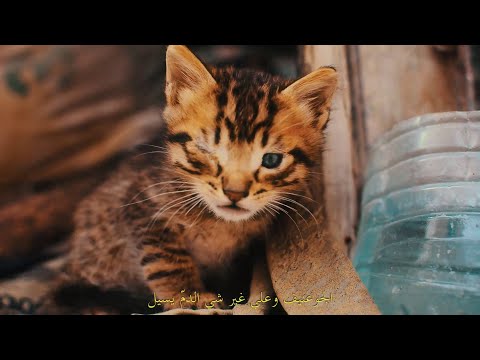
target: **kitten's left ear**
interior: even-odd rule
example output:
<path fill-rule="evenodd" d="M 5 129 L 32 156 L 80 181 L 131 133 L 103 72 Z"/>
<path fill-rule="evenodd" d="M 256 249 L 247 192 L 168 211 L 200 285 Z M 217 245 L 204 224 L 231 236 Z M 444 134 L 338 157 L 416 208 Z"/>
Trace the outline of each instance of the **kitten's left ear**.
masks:
<path fill-rule="evenodd" d="M 171 45 L 167 47 L 166 58 L 166 92 L 167 102 L 171 105 L 178 104 L 181 92 L 185 90 L 195 91 L 201 88 L 215 85 L 216 83 L 212 76 L 202 63 L 186 46 L 180 45 Z"/>
<path fill-rule="evenodd" d="M 282 95 L 292 98 L 297 106 L 303 107 L 309 115 L 308 117 L 317 123 L 319 128 L 323 128 L 328 119 L 331 102 L 337 86 L 337 73 L 335 69 L 331 67 L 322 67 L 295 82 L 284 90 L 282 91 Z"/>

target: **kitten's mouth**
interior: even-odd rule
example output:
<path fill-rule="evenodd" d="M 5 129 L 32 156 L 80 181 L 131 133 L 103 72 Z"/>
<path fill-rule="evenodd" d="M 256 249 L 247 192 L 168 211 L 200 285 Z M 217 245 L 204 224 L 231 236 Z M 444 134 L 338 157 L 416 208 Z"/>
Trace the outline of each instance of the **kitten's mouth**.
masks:
<path fill-rule="evenodd" d="M 221 209 L 225 211 L 237 214 L 251 212 L 248 210 L 240 207 L 235 204 L 230 204 L 232 205 L 222 206 L 217 206 Z"/>
<path fill-rule="evenodd" d="M 227 221 L 231 221 L 235 222 L 248 220 L 254 213 L 254 212 L 245 208 L 239 206 L 235 204 L 231 204 L 229 205 L 225 205 L 221 206 L 216 204 L 215 211 L 216 215 L 223 219 Z"/>

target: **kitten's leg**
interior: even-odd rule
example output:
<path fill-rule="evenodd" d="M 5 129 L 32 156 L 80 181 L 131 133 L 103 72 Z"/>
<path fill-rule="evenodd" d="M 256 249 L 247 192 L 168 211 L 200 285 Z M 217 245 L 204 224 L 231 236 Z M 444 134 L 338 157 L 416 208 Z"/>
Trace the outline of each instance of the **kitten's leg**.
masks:
<path fill-rule="evenodd" d="M 163 303 L 164 310 L 183 307 L 184 308 L 201 308 L 205 309 L 205 304 L 209 304 L 213 300 L 217 299 L 217 294 L 208 293 L 204 291 L 204 287 L 202 283 L 199 270 L 193 259 L 183 244 L 182 239 L 182 233 L 173 231 L 168 228 L 164 230 L 162 226 L 153 228 L 143 235 L 141 244 L 142 252 L 141 264 L 146 281 L 150 289 L 155 295 L 156 299 L 175 299 L 174 303 Z M 181 292 L 184 289 L 187 298 L 196 291 L 200 294 L 200 301 L 195 303 L 185 302 L 180 303 Z"/>
<path fill-rule="evenodd" d="M 251 307 L 250 304 L 255 302 L 259 299 L 261 291 L 264 296 L 268 296 L 275 298 L 271 279 L 266 262 L 265 254 L 261 256 L 257 257 L 254 267 L 250 290 L 250 296 L 247 304 L 237 304 L 233 309 L 233 315 L 264 315 L 270 310 L 272 305 L 269 303 L 259 303 L 259 307 Z"/>

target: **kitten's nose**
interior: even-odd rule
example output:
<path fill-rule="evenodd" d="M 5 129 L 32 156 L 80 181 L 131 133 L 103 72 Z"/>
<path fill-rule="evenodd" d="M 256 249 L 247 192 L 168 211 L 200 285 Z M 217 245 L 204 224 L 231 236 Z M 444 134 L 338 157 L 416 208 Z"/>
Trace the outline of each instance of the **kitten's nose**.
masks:
<path fill-rule="evenodd" d="M 239 174 L 234 175 L 226 176 L 222 178 L 222 186 L 224 194 L 234 203 L 238 202 L 249 195 L 249 191 L 253 181 L 249 181 L 246 177 Z"/>
<path fill-rule="evenodd" d="M 246 191 L 237 191 L 225 189 L 223 189 L 224 194 L 226 195 L 228 199 L 235 203 L 248 196 L 248 190 Z"/>

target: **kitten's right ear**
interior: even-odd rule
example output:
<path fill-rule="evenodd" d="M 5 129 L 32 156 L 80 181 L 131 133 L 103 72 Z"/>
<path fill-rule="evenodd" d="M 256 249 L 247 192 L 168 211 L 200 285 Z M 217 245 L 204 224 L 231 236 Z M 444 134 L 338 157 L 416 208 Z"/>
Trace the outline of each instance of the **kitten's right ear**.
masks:
<path fill-rule="evenodd" d="M 337 75 L 336 70 L 332 67 L 322 67 L 295 82 L 283 90 L 282 94 L 294 100 L 297 105 L 303 108 L 306 120 L 315 120 L 319 129 L 324 127 L 329 118 L 329 110 L 337 84 Z"/>
<path fill-rule="evenodd" d="M 194 91 L 203 88 L 215 85 L 216 83 L 212 76 L 202 63 L 186 46 L 180 45 L 171 45 L 167 47 L 166 58 L 166 97 L 169 105 L 175 105 L 179 103 L 181 93 L 186 90 Z"/>

